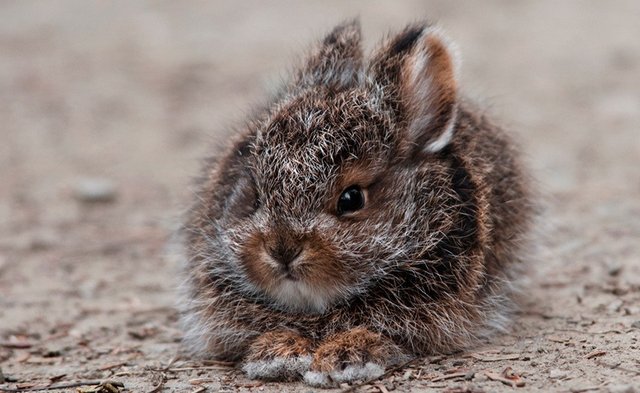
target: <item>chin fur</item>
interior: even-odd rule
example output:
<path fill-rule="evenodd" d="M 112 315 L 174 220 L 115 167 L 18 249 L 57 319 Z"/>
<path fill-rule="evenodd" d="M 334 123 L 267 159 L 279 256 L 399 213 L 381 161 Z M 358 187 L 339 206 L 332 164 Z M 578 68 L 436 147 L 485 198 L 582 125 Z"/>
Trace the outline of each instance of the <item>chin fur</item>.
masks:
<path fill-rule="evenodd" d="M 332 291 L 325 289 L 319 290 L 301 280 L 283 279 L 269 294 L 273 299 L 276 305 L 280 308 L 287 311 L 308 313 L 315 314 L 322 314 L 334 303 L 335 299 L 339 297 L 341 291 L 337 290 Z"/>

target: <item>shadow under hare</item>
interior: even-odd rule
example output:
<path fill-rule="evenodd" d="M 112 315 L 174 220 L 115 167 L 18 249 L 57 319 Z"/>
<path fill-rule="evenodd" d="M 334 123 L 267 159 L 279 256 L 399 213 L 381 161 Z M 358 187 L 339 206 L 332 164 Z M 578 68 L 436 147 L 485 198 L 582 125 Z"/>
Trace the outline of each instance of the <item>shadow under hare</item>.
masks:
<path fill-rule="evenodd" d="M 383 42 L 368 58 L 363 55 L 358 21 L 340 25 L 314 47 L 304 63 L 268 104 L 249 119 L 231 147 L 206 163 L 195 201 L 182 228 L 185 251 L 185 282 L 181 303 L 186 345 L 197 355 L 238 362 L 250 378 L 277 380 L 303 380 L 310 385 L 328 387 L 338 383 L 379 377 L 385 370 L 417 356 L 454 351 L 472 343 L 474 339 L 504 324 L 513 269 L 521 264 L 523 246 L 532 213 L 527 180 L 510 139 L 483 114 L 461 98 L 458 89 L 456 52 L 439 30 L 427 24 L 413 24 Z"/>

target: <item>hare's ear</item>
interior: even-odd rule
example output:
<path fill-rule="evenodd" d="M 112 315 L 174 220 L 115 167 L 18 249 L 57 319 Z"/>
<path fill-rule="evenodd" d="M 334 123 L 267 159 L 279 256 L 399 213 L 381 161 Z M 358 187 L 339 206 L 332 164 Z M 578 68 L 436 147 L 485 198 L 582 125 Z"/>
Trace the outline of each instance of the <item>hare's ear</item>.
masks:
<path fill-rule="evenodd" d="M 372 63 L 379 83 L 391 85 L 390 94 L 395 95 L 390 99 L 394 107 L 407 124 L 406 135 L 409 141 L 428 153 L 438 152 L 446 147 L 452 139 L 456 121 L 458 101 L 457 70 L 459 61 L 457 51 L 451 42 L 436 28 L 429 26 L 414 26 L 406 29 L 383 47 Z"/>
<path fill-rule="evenodd" d="M 321 85 L 336 89 L 346 88 L 357 83 L 358 75 L 362 67 L 363 57 L 361 45 L 361 32 L 359 20 L 352 20 L 337 26 L 315 47 L 307 58 L 305 65 L 297 72 L 296 85 L 305 87 Z"/>

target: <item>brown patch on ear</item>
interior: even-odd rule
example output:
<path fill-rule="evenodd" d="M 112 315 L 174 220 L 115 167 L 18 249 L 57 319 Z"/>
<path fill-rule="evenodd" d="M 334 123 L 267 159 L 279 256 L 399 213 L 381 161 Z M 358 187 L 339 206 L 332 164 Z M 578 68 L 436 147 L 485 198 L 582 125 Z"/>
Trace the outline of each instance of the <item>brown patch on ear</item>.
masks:
<path fill-rule="evenodd" d="M 409 25 L 401 32 L 383 42 L 378 50 L 373 54 L 369 69 L 379 83 L 392 89 L 396 89 L 399 84 L 402 60 L 411 50 L 423 32 L 427 28 L 427 24 Z M 386 99 L 394 99 L 393 94 L 389 94 Z"/>
<path fill-rule="evenodd" d="M 359 20 L 351 20 L 337 26 L 328 34 L 308 57 L 305 65 L 297 74 L 296 86 L 311 86 L 322 85 L 331 89 L 343 89 L 357 83 L 357 75 L 362 68 L 363 56 L 361 45 L 361 32 Z"/>
<path fill-rule="evenodd" d="M 374 55 L 369 70 L 377 84 L 383 86 L 384 95 L 382 99 L 396 114 L 398 124 L 407 128 L 407 138 L 400 147 L 401 154 L 410 154 L 417 146 L 425 152 L 438 152 L 450 142 L 457 112 L 457 85 L 456 72 L 457 56 L 448 40 L 436 29 L 425 23 L 409 26 L 382 45 Z"/>
<path fill-rule="evenodd" d="M 408 127 L 408 139 L 426 152 L 436 152 L 447 146 L 452 137 L 453 127 L 457 110 L 457 92 L 456 67 L 454 55 L 447 45 L 446 40 L 437 30 L 431 29 L 425 31 L 405 61 L 402 68 L 400 86 L 400 94 L 403 99 L 409 120 Z"/>
<path fill-rule="evenodd" d="M 419 54 L 428 56 L 428 65 L 420 71 L 427 74 L 430 79 L 431 89 L 440 94 L 440 99 L 443 104 L 452 104 L 456 101 L 457 83 L 455 72 L 455 66 L 451 54 L 441 39 L 428 34 L 425 40 L 424 47 L 416 48 L 417 51 L 427 52 Z M 413 75 L 412 85 L 416 83 L 416 79 L 424 78 L 424 75 Z M 414 63 L 416 57 L 412 57 Z M 416 68 L 415 64 L 412 65 Z"/>

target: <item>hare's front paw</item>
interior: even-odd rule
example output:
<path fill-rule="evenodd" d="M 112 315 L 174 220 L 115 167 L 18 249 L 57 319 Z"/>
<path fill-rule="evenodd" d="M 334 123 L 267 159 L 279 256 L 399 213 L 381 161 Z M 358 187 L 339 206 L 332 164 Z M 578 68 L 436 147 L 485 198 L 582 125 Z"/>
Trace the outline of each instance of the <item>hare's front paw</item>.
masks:
<path fill-rule="evenodd" d="M 399 364 L 410 358 L 396 345 L 387 338 L 363 328 L 356 328 L 346 332 L 340 333 L 328 338 L 317 348 L 310 367 L 304 375 L 305 382 L 311 386 L 324 387 L 332 387 L 339 383 L 374 379 L 380 377 L 388 366 Z"/>
<path fill-rule="evenodd" d="M 256 339 L 249 348 L 249 352 L 242 365 L 242 369 L 250 379 L 288 381 L 300 379 L 304 373 L 308 370 L 312 360 L 311 347 L 311 342 L 294 332 L 288 331 L 277 331 L 263 334 Z"/>

